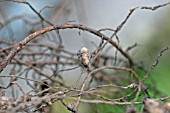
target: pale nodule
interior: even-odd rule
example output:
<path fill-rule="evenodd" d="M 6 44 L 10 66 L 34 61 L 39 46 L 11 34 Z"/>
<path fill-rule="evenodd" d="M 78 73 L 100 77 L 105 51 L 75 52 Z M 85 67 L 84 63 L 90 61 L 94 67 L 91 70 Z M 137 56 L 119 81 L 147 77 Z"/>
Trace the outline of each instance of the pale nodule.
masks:
<path fill-rule="evenodd" d="M 83 47 L 83 49 L 82 47 L 80 51 L 81 53 L 81 61 L 84 66 L 84 67 L 89 68 L 90 68 L 91 62 L 90 63 L 91 55 L 90 50 L 85 47 Z"/>

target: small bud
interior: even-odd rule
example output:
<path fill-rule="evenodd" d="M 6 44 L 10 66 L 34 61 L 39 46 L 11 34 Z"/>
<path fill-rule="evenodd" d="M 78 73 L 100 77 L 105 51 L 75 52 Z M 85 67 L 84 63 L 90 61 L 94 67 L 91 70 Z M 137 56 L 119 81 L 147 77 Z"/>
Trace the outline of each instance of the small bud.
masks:
<path fill-rule="evenodd" d="M 90 62 L 91 58 L 91 55 L 90 50 L 85 47 L 83 47 L 83 49 L 82 47 L 80 51 L 81 57 L 81 62 L 85 68 L 89 69 L 91 64 L 91 60 Z"/>

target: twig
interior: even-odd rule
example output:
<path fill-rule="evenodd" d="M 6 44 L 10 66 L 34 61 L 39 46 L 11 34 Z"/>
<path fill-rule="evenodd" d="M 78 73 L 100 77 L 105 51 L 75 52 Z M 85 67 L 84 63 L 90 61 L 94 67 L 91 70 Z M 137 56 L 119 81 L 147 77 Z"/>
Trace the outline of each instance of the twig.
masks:
<path fill-rule="evenodd" d="M 167 48 L 162 49 L 160 53 L 156 59 L 156 60 L 152 65 L 149 70 L 143 78 L 144 79 L 140 80 L 142 84 L 145 80 L 146 80 L 152 71 L 159 63 L 160 58 L 161 58 L 165 51 L 166 52 L 169 48 L 170 47 L 165 47 Z"/>
<path fill-rule="evenodd" d="M 103 66 L 105 67 L 98 68 L 90 72 L 89 73 L 85 78 L 85 79 L 81 87 L 81 91 L 84 91 L 85 86 L 87 83 L 90 76 L 96 72 L 104 69 L 113 69 L 125 71 L 130 72 L 132 73 L 134 78 L 138 81 L 139 81 L 139 77 L 138 76 L 134 71 L 129 68 L 120 67 L 114 66 Z M 79 96 L 76 103 L 75 110 L 78 106 L 81 98 L 81 96 Z"/>
<path fill-rule="evenodd" d="M 94 29 L 88 27 L 80 24 L 64 24 L 66 25 L 61 25 L 48 27 L 35 32 L 35 33 L 32 34 L 27 37 L 16 45 L 14 47 L 7 57 L 6 56 L 5 60 L 2 61 L 0 65 L 0 72 L 2 72 L 2 71 L 9 63 L 18 52 L 29 42 L 39 36 L 45 33 L 53 30 L 64 29 L 73 28 L 77 28 L 82 30 L 87 31 L 102 38 L 107 41 L 113 46 L 120 52 L 128 59 L 130 64 L 134 63 L 133 62 L 129 55 L 124 51 L 123 51 L 121 47 L 116 44 L 116 42 L 115 42 L 108 37 Z"/>
<path fill-rule="evenodd" d="M 52 26 L 53 24 L 45 19 L 39 12 L 35 10 L 35 9 L 29 2 L 21 0 L 5 0 L 11 2 L 15 2 L 25 4 L 29 6 L 34 13 L 36 13 L 39 18 L 43 21 Z M 0 2 L 1 2 L 5 1 L 3 0 L 1 1 Z"/>
<path fill-rule="evenodd" d="M 130 105 L 133 103 L 131 102 L 123 102 L 111 101 L 97 100 L 81 99 L 79 101 L 81 102 L 93 104 L 95 103 L 98 104 L 104 104 L 117 105 Z M 133 104 L 142 104 L 142 102 L 136 102 Z M 75 100 L 77 99 L 74 98 L 70 98 Z"/>

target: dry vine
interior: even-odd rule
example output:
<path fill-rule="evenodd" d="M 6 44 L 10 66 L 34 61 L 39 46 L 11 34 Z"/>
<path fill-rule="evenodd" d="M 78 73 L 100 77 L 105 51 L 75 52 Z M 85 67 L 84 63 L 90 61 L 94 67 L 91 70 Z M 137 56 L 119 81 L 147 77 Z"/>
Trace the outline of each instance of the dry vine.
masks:
<path fill-rule="evenodd" d="M 134 12 L 138 9 L 155 10 L 166 6 L 170 4 L 170 2 L 160 5 L 152 7 L 141 6 L 131 9 L 127 16 L 115 30 L 107 28 L 97 30 L 81 24 L 66 23 L 61 25 L 55 25 L 44 18 L 40 13 L 46 8 L 51 8 L 51 6 L 47 6 L 38 12 L 29 2 L 22 0 L 1 0 L 0 2 L 15 2 L 28 5 L 33 12 L 37 15 L 41 22 L 32 22 L 22 15 L 18 16 L 15 16 L 1 24 L 0 30 L 4 28 L 9 23 L 17 19 L 22 19 L 26 23 L 33 26 L 38 25 L 42 25 L 42 29 L 36 31 L 17 43 L 4 39 L 0 39 L 0 57 L 1 55 L 0 62 L 0 89 L 1 93 L 0 98 L 0 112 L 9 112 L 13 113 L 20 112 L 34 112 L 43 110 L 46 111 L 47 107 L 58 101 L 62 103 L 68 110 L 74 113 L 82 113 L 78 108 L 80 103 L 100 104 L 117 105 L 127 105 L 131 106 L 127 110 L 128 113 L 135 111 L 134 105 L 143 103 L 142 101 L 138 101 L 139 96 L 146 93 L 145 84 L 144 83 L 154 68 L 159 63 L 159 59 L 168 48 L 163 49 L 153 65 L 152 65 L 150 69 L 141 80 L 139 76 L 133 69 L 133 67 L 141 68 L 132 59 L 128 52 L 138 44 L 136 44 L 124 50 L 119 44 L 119 36 L 118 34 Z M 78 59 L 77 52 L 71 52 L 65 49 L 62 43 L 62 36 L 60 32 L 66 29 L 70 29 L 74 30 L 77 29 L 94 35 L 93 38 L 97 37 L 102 41 L 92 54 L 91 65 L 89 69 L 85 69 Z M 82 70 L 74 85 L 68 85 L 63 78 L 63 72 L 74 71 L 77 69 Z M 103 49 L 109 44 L 119 52 L 120 52 L 123 58 L 118 58 L 116 52 L 115 56 L 108 56 L 103 53 Z M 20 80 L 25 82 L 31 90 L 29 91 L 22 86 Z M 106 36 L 103 32 L 107 30 L 111 31 L 113 32 L 112 36 Z M 11 90 L 12 97 L 6 96 L 6 90 Z M 50 36 L 51 31 L 55 31 L 55 35 L 58 39 Z M 120 79 L 126 80 L 126 83 L 122 85 L 118 82 L 122 80 Z M 156 100 L 162 100 L 169 99 L 169 97 L 163 97 Z M 42 42 L 42 38 L 47 38 L 48 43 Z M 72 100 L 74 103 L 66 103 L 66 99 Z M 8 78 L 10 79 L 7 85 L 4 81 Z M 127 90 L 132 91 L 128 94 L 124 93 Z M 8 73 L 4 73 L 9 65 Z M 16 90 L 21 93 L 18 95 L 16 94 Z M 147 98 L 144 103 L 147 107 Z M 117 38 L 117 42 L 112 39 Z M 116 62 L 116 66 L 111 63 Z M 116 94 L 120 94 L 120 96 L 114 95 Z M 83 74 L 86 77 L 83 79 Z M 84 81 L 81 83 L 81 78 Z M 63 68 L 65 67 L 72 67 L 70 68 Z M 128 100 L 132 97 L 131 101 Z M 92 85 L 93 82 L 96 85 Z"/>

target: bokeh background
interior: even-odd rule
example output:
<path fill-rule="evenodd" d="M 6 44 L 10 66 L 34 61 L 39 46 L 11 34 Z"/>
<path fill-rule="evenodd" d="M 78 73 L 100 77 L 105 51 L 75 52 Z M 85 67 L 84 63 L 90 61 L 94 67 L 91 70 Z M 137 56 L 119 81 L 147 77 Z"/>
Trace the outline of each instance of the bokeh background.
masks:
<path fill-rule="evenodd" d="M 27 0 L 38 12 L 45 6 L 50 6 L 41 13 L 44 18 L 55 24 L 64 24 L 65 22 L 72 21 L 94 28 L 94 29 L 109 28 L 115 29 L 125 18 L 129 12 L 129 10 L 138 6 L 147 6 L 151 7 L 169 2 L 169 0 L 148 0 L 150 1 L 142 0 L 125 0 L 106 0 L 108 1 L 100 0 Z M 165 47 L 170 45 L 170 5 L 166 6 L 154 11 L 148 10 L 137 9 L 128 20 L 125 25 L 119 33 L 120 45 L 124 48 L 126 48 L 136 43 L 139 45 L 130 52 L 131 57 L 133 58 L 135 62 L 141 62 L 144 66 L 146 70 L 153 64 L 160 51 Z M 153 70 L 148 80 L 148 84 L 153 84 L 154 82 L 156 88 L 166 95 L 170 95 L 170 59 L 170 51 L 168 51 L 161 57 L 159 65 Z M 14 16 L 26 16 L 30 20 L 38 23 L 39 19 L 35 13 L 28 6 L 23 4 L 5 1 L 0 3 L 0 22 L 4 22 Z M 0 33 L 0 38 L 5 38 L 12 41 L 17 42 L 23 39 L 29 35 L 28 30 L 33 28 L 27 25 L 21 19 L 17 19 L 6 26 L 8 27 L 1 28 Z M 67 30 L 62 32 L 63 40 L 65 48 L 71 51 L 77 51 L 81 47 L 86 46 L 93 50 L 94 46 L 92 42 L 101 42 L 95 38 L 92 38 L 88 35 L 82 33 L 81 38 L 76 38 L 77 35 L 73 32 L 67 31 Z M 142 76 L 146 73 L 137 70 L 138 74 Z M 41 28 L 41 26 L 35 26 L 34 29 L 37 30 Z M 69 83 L 75 77 L 70 77 L 68 80 Z M 112 34 L 105 32 L 108 36 Z"/>

